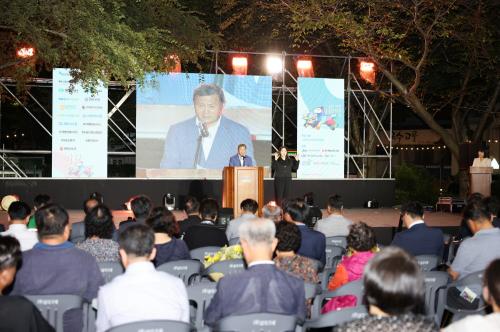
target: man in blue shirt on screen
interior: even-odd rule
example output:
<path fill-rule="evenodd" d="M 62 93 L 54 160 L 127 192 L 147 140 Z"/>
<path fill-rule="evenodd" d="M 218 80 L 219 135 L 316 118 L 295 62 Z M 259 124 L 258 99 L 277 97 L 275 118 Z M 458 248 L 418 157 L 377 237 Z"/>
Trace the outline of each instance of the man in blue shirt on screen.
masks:
<path fill-rule="evenodd" d="M 249 167 L 253 166 L 253 162 L 252 157 L 248 156 L 246 152 L 246 145 L 244 144 L 239 144 L 238 147 L 238 153 L 230 158 L 229 161 L 229 166 L 234 167 Z"/>
<path fill-rule="evenodd" d="M 181 169 L 198 168 L 217 169 L 225 167 L 234 150 L 234 147 L 244 143 L 248 148 L 248 157 L 253 157 L 253 147 L 250 133 L 248 129 L 222 115 L 225 102 L 224 92 L 220 87 L 214 84 L 203 84 L 194 90 L 193 97 L 195 116 L 187 120 L 171 126 L 167 134 L 164 147 L 164 153 L 159 168 Z"/>

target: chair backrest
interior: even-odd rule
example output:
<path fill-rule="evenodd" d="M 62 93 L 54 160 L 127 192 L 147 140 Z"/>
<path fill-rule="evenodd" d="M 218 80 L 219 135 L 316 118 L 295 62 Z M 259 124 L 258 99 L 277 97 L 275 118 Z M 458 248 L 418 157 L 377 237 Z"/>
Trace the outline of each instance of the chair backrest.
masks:
<path fill-rule="evenodd" d="M 211 265 L 205 270 L 204 275 L 209 276 L 213 273 L 220 273 L 225 276 L 240 273 L 245 270 L 245 264 L 243 259 L 234 259 L 230 260 L 226 260 L 217 262 Z"/>
<path fill-rule="evenodd" d="M 355 320 L 363 318 L 368 315 L 366 307 L 361 305 L 357 305 L 359 306 L 347 308 L 339 310 L 335 310 L 319 316 L 318 318 L 308 321 L 304 325 L 304 329 L 315 329 L 332 327 Z"/>
<path fill-rule="evenodd" d="M 216 323 L 215 331 L 227 331 L 250 332 L 258 331 L 261 332 L 272 332 L 295 331 L 297 326 L 297 317 L 292 316 L 268 313 L 256 313 L 254 314 L 231 316 L 226 317 Z"/>
<path fill-rule="evenodd" d="M 145 332 L 149 331 L 154 332 L 165 332 L 169 331 L 184 332 L 189 332 L 191 328 L 189 324 L 180 321 L 164 320 L 150 320 L 146 321 L 142 321 L 130 323 L 125 324 L 113 327 L 107 330 L 107 332 Z"/>
<path fill-rule="evenodd" d="M 335 273 L 336 269 L 336 265 L 335 267 L 332 267 L 326 268 L 318 275 L 320 280 L 321 288 L 323 291 L 327 290 L 329 281 L 330 281 L 331 276 Z"/>
<path fill-rule="evenodd" d="M 316 296 L 317 295 L 321 293 L 321 289 L 319 285 L 317 284 L 306 282 L 305 281 L 304 288 L 305 292 L 305 296 L 306 300 L 310 299 L 314 299 Z"/>
<path fill-rule="evenodd" d="M 56 329 L 56 332 L 63 332 L 63 314 L 70 309 L 83 309 L 83 300 L 80 296 L 74 295 L 29 295 L 24 297 L 28 299 L 38 308 L 42 315 L 48 322 L 51 325 Z"/>
<path fill-rule="evenodd" d="M 213 255 L 221 249 L 221 247 L 213 246 L 206 246 L 208 247 L 203 247 L 191 250 L 190 253 L 191 258 L 195 259 L 203 263 L 206 256 Z"/>
<path fill-rule="evenodd" d="M 327 237 L 326 240 L 326 245 L 332 245 L 342 247 L 345 249 L 347 246 L 347 240 L 345 236 L 335 236 L 331 237 Z"/>
<path fill-rule="evenodd" d="M 233 238 L 229 240 L 229 245 L 231 246 L 236 245 L 240 243 L 240 239 L 239 237 L 237 238 Z"/>
<path fill-rule="evenodd" d="M 203 268 L 202 263 L 196 260 L 181 260 L 175 261 L 165 263 L 157 267 L 157 270 L 165 272 L 175 276 L 179 278 L 183 281 L 186 286 L 189 285 L 191 280 L 193 276 L 197 276 L 201 275 Z"/>
<path fill-rule="evenodd" d="M 335 263 L 336 262 L 340 261 L 341 258 L 345 252 L 344 248 L 340 246 L 332 245 L 327 244 L 325 248 L 326 257 L 326 261 L 325 268 L 332 268 Z"/>
<path fill-rule="evenodd" d="M 425 290 L 425 301 L 426 311 L 428 316 L 437 318 L 440 322 L 440 318 L 434 316 L 438 313 L 437 312 L 438 297 L 443 297 L 445 293 L 445 289 L 449 281 L 449 277 L 447 272 L 437 271 L 430 271 L 424 273 Z"/>
<path fill-rule="evenodd" d="M 318 273 L 323 270 L 324 267 L 321 261 L 311 258 L 309 258 Z"/>
<path fill-rule="evenodd" d="M 124 270 L 124 269 L 121 263 L 117 262 L 98 262 L 98 265 L 101 272 L 106 283 L 110 282 L 113 279 L 117 276 L 123 274 Z"/>
<path fill-rule="evenodd" d="M 362 278 L 358 280 L 352 281 L 342 286 L 335 290 L 320 294 L 316 297 L 313 304 L 312 313 L 312 318 L 315 318 L 319 316 L 321 312 L 321 308 L 323 305 L 325 300 L 330 299 L 334 297 L 346 295 L 354 295 L 357 299 L 357 306 L 360 306 L 363 298 L 364 287 Z"/>
<path fill-rule="evenodd" d="M 434 255 L 419 255 L 415 257 L 421 269 L 425 272 L 430 271 L 438 266 L 440 258 L 438 256 Z"/>
<path fill-rule="evenodd" d="M 203 327 L 203 314 L 206 308 L 210 303 L 212 299 L 216 292 L 216 283 L 199 283 L 187 287 L 187 290 L 189 301 L 196 305 L 195 322 L 194 321 L 197 330 L 201 330 Z"/>

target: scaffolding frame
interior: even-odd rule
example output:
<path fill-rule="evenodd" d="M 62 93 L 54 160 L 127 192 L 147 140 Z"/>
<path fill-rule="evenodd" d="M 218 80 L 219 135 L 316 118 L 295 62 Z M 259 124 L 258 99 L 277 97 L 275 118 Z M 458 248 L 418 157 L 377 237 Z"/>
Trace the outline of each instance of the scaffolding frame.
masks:
<path fill-rule="evenodd" d="M 309 59 L 335 59 L 342 62 L 337 74 L 327 78 L 341 78 L 345 80 L 345 114 L 346 120 L 344 141 L 345 145 L 344 151 L 345 171 L 344 178 L 350 178 L 352 169 L 357 177 L 366 178 L 367 160 L 372 159 L 386 159 L 387 163 L 381 176 L 375 178 L 392 178 L 392 118 L 393 102 L 391 97 L 386 101 L 383 110 L 377 112 L 377 107 L 373 105 L 375 99 L 385 94 L 392 96 L 392 83 L 388 83 L 388 90 L 376 90 L 368 88 L 356 76 L 358 61 L 366 58 L 349 56 L 316 55 L 306 54 Z M 294 59 L 301 58 L 304 54 L 289 53 L 221 51 L 207 50 L 207 53 L 212 54 L 215 66 L 209 69 L 211 73 L 226 74 L 221 65 L 221 56 L 241 55 L 276 56 L 281 58 L 282 62 L 281 72 L 273 76 L 272 95 L 272 133 L 279 139 L 279 146 L 272 140 L 273 151 L 277 151 L 281 145 L 285 147 L 287 130 L 297 130 L 297 120 L 293 118 L 297 103 L 297 77 L 292 74 L 291 69 L 294 65 Z M 108 94 L 108 103 L 112 106 L 108 113 L 108 129 L 123 145 L 127 151 L 108 151 L 108 156 L 135 156 L 136 142 L 127 134 L 128 130 L 136 131 L 136 126 L 126 114 L 120 108 L 136 90 L 136 81 L 128 82 L 130 88 L 124 89 L 119 82 L 109 82 L 108 88 L 124 91 L 119 100 L 115 103 Z M 2 164 L 3 177 L 9 171 L 16 177 L 28 177 L 24 171 L 14 161 L 13 155 L 49 155 L 53 152 L 49 150 L 7 150 L 2 146 L 0 150 L 0 160 Z M 40 127 L 47 135 L 52 136 L 51 132 L 28 106 L 16 94 L 15 86 L 16 82 L 9 78 L 0 78 L 0 88 L 17 102 L 22 108 Z M 361 113 L 363 119 L 362 152 L 352 153 L 351 121 L 354 112 Z M 52 79 L 42 78 L 36 78 L 27 83 L 28 88 L 52 88 Z M 366 136 L 369 131 L 375 135 L 377 146 L 381 146 L 382 154 L 370 153 Z M 28 90 L 27 95 L 42 111 L 45 116 L 52 118 L 51 112 Z M 114 120 L 120 115 L 125 121 L 126 129 Z M 379 75 L 379 86 L 385 78 Z M 290 97 L 294 101 L 291 106 L 287 101 Z M 388 117 L 388 123 L 384 127 L 384 120 Z M 0 116 L 2 102 L 0 97 Z"/>

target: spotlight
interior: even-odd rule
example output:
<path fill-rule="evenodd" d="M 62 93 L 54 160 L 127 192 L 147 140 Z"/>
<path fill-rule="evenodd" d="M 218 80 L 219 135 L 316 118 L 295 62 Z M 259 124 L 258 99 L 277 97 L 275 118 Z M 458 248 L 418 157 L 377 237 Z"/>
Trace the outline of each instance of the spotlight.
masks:
<path fill-rule="evenodd" d="M 283 62 L 280 56 L 270 56 L 266 58 L 266 68 L 268 73 L 272 75 L 274 75 L 282 72 L 283 68 Z"/>
<path fill-rule="evenodd" d="M 298 59 L 296 66 L 297 68 L 298 76 L 303 77 L 314 77 L 314 72 L 313 67 L 312 60 L 308 58 L 301 58 L 303 59 Z"/>
<path fill-rule="evenodd" d="M 248 63 L 248 59 L 246 56 L 238 55 L 240 56 L 235 56 L 232 58 L 232 62 L 233 74 L 236 75 L 247 75 Z"/>
<path fill-rule="evenodd" d="M 175 209 L 176 199 L 175 195 L 170 193 L 168 193 L 163 196 L 163 203 L 166 208 L 171 211 Z"/>
<path fill-rule="evenodd" d="M 32 58 L 35 54 L 35 49 L 32 47 L 22 47 L 18 49 L 17 48 L 16 55 L 19 58 L 25 59 Z"/>
<path fill-rule="evenodd" d="M 372 84 L 374 84 L 376 75 L 375 68 L 375 63 L 371 61 L 366 61 L 362 60 L 364 61 L 360 61 L 359 73 L 362 79 Z"/>

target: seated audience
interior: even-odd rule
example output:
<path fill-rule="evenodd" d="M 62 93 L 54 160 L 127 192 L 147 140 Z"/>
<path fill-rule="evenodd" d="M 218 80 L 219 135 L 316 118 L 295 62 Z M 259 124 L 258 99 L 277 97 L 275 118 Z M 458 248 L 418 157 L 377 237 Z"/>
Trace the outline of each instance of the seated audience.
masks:
<path fill-rule="evenodd" d="M 486 315 L 470 315 L 465 318 L 454 323 L 442 330 L 445 332 L 475 332 L 473 331 L 490 332 L 499 331 L 500 327 L 500 259 L 496 259 L 488 266 L 484 274 L 484 278 L 483 297 L 487 303 L 491 305 L 493 313 Z"/>
<path fill-rule="evenodd" d="M 194 225 L 189 228 L 183 238 L 190 250 L 202 247 L 211 246 L 217 246 L 222 247 L 229 244 L 225 232 L 215 226 L 218 215 L 218 211 L 219 207 L 217 202 L 213 199 L 205 199 L 200 206 L 200 211 L 202 222 L 198 225 Z"/>
<path fill-rule="evenodd" d="M 321 219 L 322 219 L 323 215 L 321 210 L 320 207 L 316 206 L 314 200 L 314 193 L 310 192 L 309 192 L 304 195 L 304 203 L 308 210 L 308 213 L 306 219 L 306 224 L 315 226 L 314 225 Z"/>
<path fill-rule="evenodd" d="M 400 247 L 409 253 L 415 256 L 420 255 L 434 255 L 441 258 L 443 253 L 444 243 L 443 232 L 438 228 L 432 228 L 427 226 L 423 219 L 424 215 L 424 207 L 418 202 L 410 202 L 402 206 L 401 211 L 401 215 L 403 222 L 407 229 L 407 230 L 397 233 L 392 241 L 391 245 Z"/>
<path fill-rule="evenodd" d="M 277 268 L 292 274 L 306 282 L 315 283 L 319 282 L 317 263 L 310 258 L 301 256 L 296 253 L 299 250 L 301 242 L 301 234 L 299 228 L 295 224 L 283 222 L 278 224 L 276 227 L 276 237 L 278 241 L 276 249 L 276 256 L 274 260 Z"/>
<path fill-rule="evenodd" d="M 258 209 L 258 204 L 255 200 L 251 199 L 246 199 L 241 202 L 240 207 L 242 212 L 240 217 L 234 219 L 230 221 L 226 230 L 226 235 L 228 240 L 239 238 L 239 233 L 238 231 L 241 224 L 246 221 L 257 217 L 255 215 Z"/>
<path fill-rule="evenodd" d="M 83 205 L 83 209 L 85 216 L 83 221 L 72 223 L 71 226 L 70 241 L 76 244 L 82 242 L 86 239 L 85 220 L 86 217 L 90 212 L 93 208 L 100 204 L 98 200 L 94 198 L 89 198 L 84 201 Z M 113 227 L 114 229 L 114 224 Z"/>
<path fill-rule="evenodd" d="M 111 211 L 105 205 L 98 205 L 90 210 L 86 216 L 84 221 L 85 225 L 85 232 L 86 240 L 76 245 L 78 248 L 88 252 L 93 256 L 94 256 L 97 262 L 106 262 L 119 261 L 118 244 L 112 238 L 114 231 L 113 217 Z"/>
<path fill-rule="evenodd" d="M 266 219 L 270 219 L 271 220 L 277 224 L 282 221 L 282 210 L 279 206 L 278 207 L 274 201 L 271 201 L 262 208 L 262 217 Z"/>
<path fill-rule="evenodd" d="M 484 202 L 487 206 L 490 212 L 492 219 L 492 223 L 494 227 L 500 228 L 500 219 L 498 215 L 500 208 L 500 203 L 499 199 L 495 196 L 491 196 L 484 199 Z"/>
<path fill-rule="evenodd" d="M 297 253 L 302 256 L 308 257 L 320 261 L 324 266 L 326 262 L 326 255 L 325 251 L 326 243 L 325 235 L 319 232 L 312 230 L 304 223 L 306 210 L 304 207 L 301 207 L 297 204 L 294 203 L 287 206 L 284 217 L 285 221 L 294 223 L 298 226 L 301 233 L 301 246 Z"/>
<path fill-rule="evenodd" d="M 31 249 L 23 253 L 23 264 L 17 274 L 11 295 L 42 295 L 69 294 L 81 296 L 85 301 L 90 302 L 96 297 L 99 288 L 104 282 L 101 272 L 94 257 L 88 253 L 75 247 L 72 243 L 68 242 L 70 230 L 68 222 L 68 213 L 61 206 L 54 204 L 49 204 L 38 210 L 35 215 L 40 242 Z M 83 324 L 81 310 L 75 309 L 67 312 L 64 316 L 64 327 L 65 331 L 77 332 L 82 330 Z"/>
<path fill-rule="evenodd" d="M 0 331 L 13 332 L 51 332 L 55 331 L 43 317 L 40 312 L 32 302 L 21 296 L 1 296 L 4 289 L 12 283 L 15 277 L 16 271 L 22 260 L 22 256 L 19 242 L 14 238 L 10 236 L 2 236 L 0 239 Z"/>
<path fill-rule="evenodd" d="M 500 229 L 493 227 L 491 220 L 491 215 L 486 204 L 482 200 L 474 203 L 470 203 L 464 208 L 463 216 L 472 232 L 473 236 L 462 241 L 452 264 L 448 271 L 452 279 L 456 280 L 465 276 L 471 273 L 484 270 L 491 261 L 500 257 Z"/>
<path fill-rule="evenodd" d="M 185 205 L 184 209 L 188 217 L 180 222 L 179 220 L 180 234 L 182 236 L 184 236 L 188 228 L 194 225 L 198 225 L 202 222 L 199 214 L 199 210 L 200 204 L 196 198 L 192 196 L 188 196 L 185 200 Z"/>
<path fill-rule="evenodd" d="M 126 270 L 124 274 L 116 277 L 110 282 L 100 288 L 98 296 L 98 311 L 96 323 L 97 332 L 103 332 L 115 326 L 137 321 L 150 320 L 171 320 L 189 322 L 189 306 L 186 288 L 183 282 L 178 278 L 157 270 L 150 261 L 154 259 L 156 252 L 154 245 L 154 234 L 151 228 L 141 223 L 135 223 L 120 233 L 119 241 L 121 261 Z"/>
<path fill-rule="evenodd" d="M 347 236 L 349 232 L 349 226 L 352 225 L 352 221 L 348 219 L 343 216 L 343 204 L 341 196 L 337 195 L 334 195 L 329 197 L 327 205 L 327 209 L 328 217 L 320 220 L 319 219 L 314 228 L 314 229 L 322 233 L 327 237 L 340 236 Z"/>
<path fill-rule="evenodd" d="M 51 203 L 51 199 L 49 195 L 44 194 L 40 194 L 35 196 L 34 201 L 34 212 L 35 212 L 42 207 Z M 30 218 L 27 226 L 28 228 L 29 229 L 37 229 L 35 220 L 34 213 L 30 216 Z"/>
<path fill-rule="evenodd" d="M 245 259 L 248 264 L 248 269 L 239 274 L 226 276 L 217 283 L 217 291 L 204 314 L 205 323 L 209 326 L 214 326 L 216 322 L 225 317 L 233 315 L 241 315 L 255 313 L 271 313 L 287 315 L 295 315 L 300 321 L 304 320 L 306 312 L 304 288 L 304 281 L 276 268 L 271 259 L 277 244 L 275 236 L 275 226 L 272 221 L 265 219 L 258 219 L 254 221 L 242 224 L 240 228 L 240 239 Z"/>
<path fill-rule="evenodd" d="M 156 255 L 153 261 L 155 266 L 159 266 L 170 261 L 185 260 L 191 259 L 188 247 L 183 240 L 175 238 L 173 235 L 177 233 L 177 225 L 173 213 L 164 207 L 158 207 L 153 209 L 150 218 L 146 219 L 146 224 L 151 227 L 154 232 L 155 240 L 154 244 L 156 251 Z"/>
<path fill-rule="evenodd" d="M 121 232 L 128 227 L 132 225 L 136 222 L 144 224 L 146 220 L 150 215 L 152 208 L 153 208 L 151 200 L 145 195 L 140 195 L 133 198 L 130 202 L 130 208 L 132 211 L 134 218 L 129 218 L 128 220 L 120 222 L 118 231 L 115 235 L 115 239 L 117 239 L 119 235 L 119 232 Z"/>
<path fill-rule="evenodd" d="M 355 281 L 362 278 L 365 266 L 374 256 L 373 250 L 376 248 L 376 239 L 373 229 L 363 222 L 359 222 L 350 226 L 350 231 L 347 237 L 347 244 L 348 254 L 342 258 L 341 262 L 337 265 L 335 273 L 328 283 L 328 290 L 332 291 L 352 281 Z M 343 308 L 355 306 L 361 303 L 361 299 L 357 299 L 352 295 L 333 297 L 323 308 L 322 313 Z"/>
<path fill-rule="evenodd" d="M 425 290 L 423 273 L 415 259 L 402 249 L 395 247 L 387 247 L 377 254 L 366 266 L 364 272 L 364 290 L 367 307 L 370 315 L 364 318 L 343 324 L 336 328 L 337 332 L 358 331 L 386 332 L 399 331 L 414 331 L 425 332 L 438 331 L 438 328 L 432 320 L 424 316 L 425 308 Z"/>
<path fill-rule="evenodd" d="M 30 216 L 31 212 L 31 208 L 25 203 L 20 201 L 16 201 L 11 203 L 8 209 L 9 228 L 7 231 L 0 233 L 1 236 L 13 236 L 20 242 L 21 246 L 21 250 L 24 251 L 31 249 L 38 241 L 38 236 L 36 230 L 29 230 L 27 227 L 28 220 Z"/>
<path fill-rule="evenodd" d="M 462 216 L 461 225 L 460 225 L 458 237 L 459 239 L 463 239 L 474 236 L 470 229 L 468 225 L 467 220 Z M 469 195 L 465 201 L 466 205 L 482 201 L 484 199 L 484 195 L 481 194 L 476 192 Z"/>

